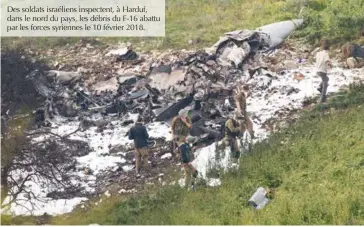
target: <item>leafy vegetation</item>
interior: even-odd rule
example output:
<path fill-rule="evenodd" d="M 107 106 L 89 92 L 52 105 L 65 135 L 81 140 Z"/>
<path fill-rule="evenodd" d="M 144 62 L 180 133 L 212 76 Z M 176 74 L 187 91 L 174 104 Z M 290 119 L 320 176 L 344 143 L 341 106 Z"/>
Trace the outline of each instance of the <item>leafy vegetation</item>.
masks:
<path fill-rule="evenodd" d="M 304 13 L 304 17 L 308 26 L 300 32 L 300 36 L 304 37 L 309 41 L 317 41 L 322 38 L 330 39 L 335 44 L 349 41 L 360 38 L 360 33 L 364 28 L 364 14 L 362 13 L 364 9 L 364 2 L 360 0 L 326 0 L 328 1 L 320 0 L 307 1 L 307 9 Z"/>
<path fill-rule="evenodd" d="M 306 21 L 305 26 L 301 31 L 297 33 L 298 37 L 302 37 L 310 42 L 315 42 L 322 38 L 327 38 L 336 43 L 340 43 L 360 39 L 359 33 L 364 27 L 364 2 L 360 0 L 259 0 L 252 1 L 248 0 L 231 0 L 211 1 L 203 0 L 199 1 L 191 0 L 166 0 L 166 36 L 157 38 L 145 38 L 141 37 L 135 38 L 114 38 L 110 37 L 98 38 L 100 42 L 105 44 L 118 42 L 131 41 L 136 47 L 148 50 L 152 49 L 185 48 L 191 49 L 209 46 L 218 40 L 220 35 L 231 30 L 248 28 L 251 29 L 267 24 L 279 21 L 292 19 L 303 17 Z M 39 48 L 50 48 L 78 42 L 80 38 L 74 37 L 35 37 L 33 38 L 2 38 L 3 46 L 11 48 L 26 48 L 30 47 Z M 360 42 L 364 42 L 364 38 L 362 38 Z"/>

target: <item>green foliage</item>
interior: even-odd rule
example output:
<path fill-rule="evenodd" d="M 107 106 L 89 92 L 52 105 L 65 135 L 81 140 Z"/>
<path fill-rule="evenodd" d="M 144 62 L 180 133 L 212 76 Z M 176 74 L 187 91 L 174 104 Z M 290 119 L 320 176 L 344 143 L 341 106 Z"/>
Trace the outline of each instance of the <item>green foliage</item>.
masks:
<path fill-rule="evenodd" d="M 310 0 L 307 9 L 304 13 L 304 18 L 306 21 L 306 27 L 301 31 L 299 35 L 312 42 L 316 42 L 320 39 L 325 38 L 336 44 L 342 43 L 353 40 L 359 39 L 359 33 L 364 27 L 364 1 L 360 0 Z"/>
<path fill-rule="evenodd" d="M 1 214 L 1 225 L 35 225 L 35 223 L 36 221 L 34 217 L 20 217 L 14 218 L 10 215 L 5 215 Z"/>

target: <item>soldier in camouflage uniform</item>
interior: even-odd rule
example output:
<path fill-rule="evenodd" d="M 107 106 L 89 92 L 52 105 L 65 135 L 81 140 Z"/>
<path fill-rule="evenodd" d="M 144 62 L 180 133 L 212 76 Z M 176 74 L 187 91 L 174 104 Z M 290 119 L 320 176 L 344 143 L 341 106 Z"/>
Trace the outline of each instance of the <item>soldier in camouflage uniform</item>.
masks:
<path fill-rule="evenodd" d="M 187 116 L 181 115 L 174 117 L 172 121 L 171 126 L 172 135 L 174 140 L 177 144 L 179 146 L 180 144 L 185 142 L 186 137 L 187 137 L 192 126 L 192 123 L 189 115 L 191 115 L 192 111 L 188 111 Z"/>
<path fill-rule="evenodd" d="M 250 134 L 251 138 L 254 138 L 254 134 L 252 121 L 249 118 L 246 109 L 247 107 L 246 100 L 249 95 L 249 88 L 247 85 L 243 85 L 241 89 L 239 85 L 237 88 L 235 97 L 235 101 L 237 108 L 237 118 L 239 121 L 241 132 L 242 133 L 243 133 L 247 130 Z"/>
<path fill-rule="evenodd" d="M 189 189 L 191 186 L 193 190 L 194 188 L 195 190 L 195 179 L 198 175 L 198 171 L 196 169 L 191 163 L 193 159 L 193 150 L 194 150 L 189 144 L 189 142 L 191 142 L 192 137 L 187 137 L 185 141 L 179 145 L 180 159 L 184 172 L 185 187 Z"/>
<path fill-rule="evenodd" d="M 240 155 L 239 146 L 238 148 L 237 139 L 238 134 L 239 136 L 240 131 L 240 127 L 239 123 L 236 119 L 232 118 L 231 118 L 227 120 L 225 124 L 225 136 L 224 140 L 226 141 L 229 146 L 231 151 L 231 155 L 234 161 L 236 161 L 239 159 Z"/>

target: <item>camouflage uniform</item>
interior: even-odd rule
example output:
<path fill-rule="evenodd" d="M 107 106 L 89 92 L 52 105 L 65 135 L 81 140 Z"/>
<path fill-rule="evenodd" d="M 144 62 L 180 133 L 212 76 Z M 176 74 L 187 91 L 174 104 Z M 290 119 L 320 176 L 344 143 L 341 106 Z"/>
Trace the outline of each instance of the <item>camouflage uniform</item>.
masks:
<path fill-rule="evenodd" d="M 194 185 L 194 180 L 197 176 L 198 175 L 198 171 L 193 167 L 191 163 L 192 159 L 191 155 L 193 155 L 191 151 L 191 147 L 185 142 L 186 143 L 182 143 L 179 147 L 180 155 L 181 159 L 181 163 L 184 169 L 184 171 L 185 187 L 187 188 Z M 191 177 L 191 175 L 193 177 L 193 181 Z"/>
<path fill-rule="evenodd" d="M 239 124 L 236 120 L 232 119 L 228 119 L 225 124 L 225 139 L 228 143 L 231 150 L 232 155 L 234 159 L 238 159 L 240 157 L 240 153 L 236 138 L 238 135 L 240 131 L 240 128 Z"/>
<path fill-rule="evenodd" d="M 239 121 L 240 125 L 241 133 L 244 133 L 247 129 L 253 139 L 254 136 L 253 125 L 250 119 L 249 118 L 246 110 L 247 106 L 246 101 L 246 97 L 244 93 L 240 91 L 236 94 L 235 99 L 235 100 L 237 108 Z"/>
<path fill-rule="evenodd" d="M 174 138 L 173 138 L 177 143 L 178 145 L 184 142 L 189 133 L 192 123 L 189 117 L 180 116 L 176 116 L 172 121 L 171 126 L 172 133 Z M 183 120 L 184 118 L 185 120 L 189 125 L 186 124 Z"/>

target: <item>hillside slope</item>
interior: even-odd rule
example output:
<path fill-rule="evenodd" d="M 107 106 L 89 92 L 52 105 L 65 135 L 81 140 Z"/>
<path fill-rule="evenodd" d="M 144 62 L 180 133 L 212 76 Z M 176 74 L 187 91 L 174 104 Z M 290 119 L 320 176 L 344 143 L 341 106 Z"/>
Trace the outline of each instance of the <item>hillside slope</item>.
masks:
<path fill-rule="evenodd" d="M 364 224 L 364 105 L 364 86 L 353 86 L 348 92 L 336 94 L 326 106 L 318 105 L 312 110 L 304 112 L 299 120 L 284 131 L 272 135 L 269 140 L 255 145 L 254 152 L 241 158 L 241 164 L 239 170 L 223 175 L 223 185 L 218 188 L 208 188 L 200 187 L 197 192 L 188 192 L 176 186 L 161 187 L 146 194 L 127 199 L 117 198 L 111 198 L 88 210 L 79 210 L 72 213 L 47 220 L 51 224 L 142 224 L 155 225 L 175 224 L 184 225 L 188 224 L 201 225 L 215 224 L 222 225 L 237 225 L 250 224 L 254 225 L 271 224 L 288 224 L 292 225 L 309 224 L 337 224 L 341 225 L 352 224 Z M 260 186 L 272 188 L 272 199 L 264 209 L 257 211 L 246 204 L 248 200 L 254 192 Z M 20 223 L 35 221 L 28 218 L 22 218 L 4 223 Z"/>

